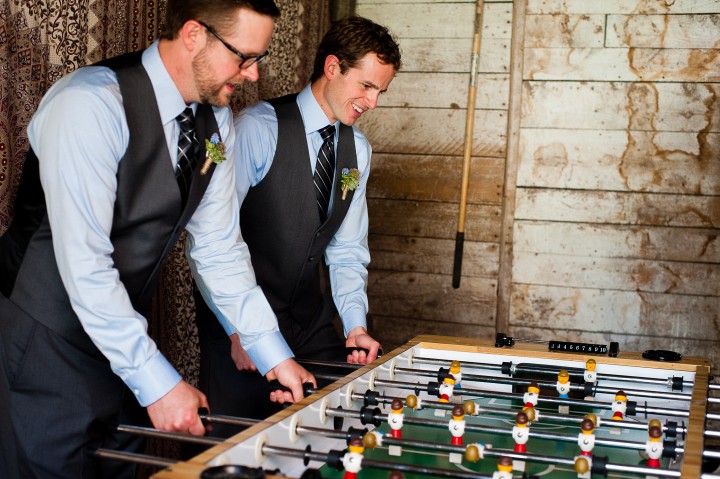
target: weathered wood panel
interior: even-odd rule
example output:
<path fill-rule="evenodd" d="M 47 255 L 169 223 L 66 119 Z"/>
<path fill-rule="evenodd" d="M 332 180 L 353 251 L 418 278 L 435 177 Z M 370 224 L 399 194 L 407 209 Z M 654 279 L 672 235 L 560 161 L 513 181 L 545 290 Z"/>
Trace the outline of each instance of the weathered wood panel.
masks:
<path fill-rule="evenodd" d="M 525 48 L 523 79 L 528 80 L 625 81 L 720 82 L 720 51 L 699 49 L 607 48 Z"/>
<path fill-rule="evenodd" d="M 692 15 L 607 15 L 607 34 L 605 46 L 609 47 L 673 48 L 711 49 L 720 47 L 720 14 L 708 14 L 704 15 L 694 14 Z"/>
<path fill-rule="evenodd" d="M 655 226 L 672 226 L 684 228 L 720 228 L 720 196 L 658 195 L 604 191 L 556 190 L 546 189 L 520 188 L 517 197 L 516 219 L 539 220 L 552 220 L 560 222 L 603 223 L 622 225 Z"/>
<path fill-rule="evenodd" d="M 649 227 L 553 222 L 517 221 L 514 235 L 514 251 L 518 252 L 548 254 L 590 258 L 617 258 L 672 261 L 679 262 L 720 263 L 720 239 L 717 229 L 690 228 Z"/>
<path fill-rule="evenodd" d="M 579 15 L 554 14 L 552 15 L 528 15 L 526 19 L 524 47 L 546 48 L 569 47 L 578 48 L 602 48 L 605 40 L 605 15 L 589 15 L 585 14 Z"/>
<path fill-rule="evenodd" d="M 447 275 L 452 275 L 455 240 L 381 235 L 369 235 L 369 245 L 372 258 L 370 267 L 374 270 L 393 271 L 401 271 Z M 498 269 L 498 245 L 494 243 L 468 242 L 464 244 L 464 259 L 462 268 L 463 276 L 468 277 L 475 277 L 496 278 Z"/>
<path fill-rule="evenodd" d="M 407 318 L 412 320 L 441 321 L 478 325 L 482 324 L 489 325 L 493 324 L 496 298 L 496 280 L 482 278 L 465 278 L 460 289 L 451 288 L 451 276 L 370 270 L 368 290 L 371 313 L 377 312 L 382 315 Z"/>
<path fill-rule="evenodd" d="M 577 256 L 514 251 L 513 268 L 513 280 L 517 283 L 566 287 L 583 289 L 614 290 L 711 296 L 720 297 L 720 264 L 690 263 L 599 257 Z"/>
<path fill-rule="evenodd" d="M 448 239 L 454 239 L 457 230 L 458 212 L 459 208 L 457 204 L 442 202 L 369 199 L 368 204 L 370 220 L 370 234 L 382 234 L 402 236 Z M 500 207 L 493 206 L 470 204 L 467 209 L 465 235 L 466 241 L 497 242 L 500 229 Z"/>
<path fill-rule="evenodd" d="M 720 132 L 720 83 L 658 83 L 525 81 L 523 85 L 523 128 L 545 128 L 659 131 Z"/>
<path fill-rule="evenodd" d="M 385 154 L 373 154 L 371 173 L 368 189 L 368 197 L 413 200 L 423 200 L 457 202 L 460 197 L 463 158 L 455 156 L 451 157 L 446 156 Z M 468 192 L 468 202 L 472 203 L 501 204 L 504 161 L 500 158 L 480 158 L 472 157 L 470 167 L 470 176 Z"/>
<path fill-rule="evenodd" d="M 518 185 L 540 187 L 690 194 L 720 195 L 720 134 L 714 133 L 705 134 L 678 132 L 654 132 L 528 129 L 523 131 L 522 160 L 518 174 Z"/>
<path fill-rule="evenodd" d="M 424 38 L 420 39 L 399 39 L 403 55 L 403 66 L 402 71 L 409 72 L 463 72 L 468 74 L 471 66 L 472 38 L 454 39 L 447 39 Z M 509 73 L 510 39 L 484 39 L 481 44 L 478 72 L 483 73 Z"/>
<path fill-rule="evenodd" d="M 719 319 L 720 301 L 717 297 L 586 289 L 514 284 L 512 297 L 513 327 L 548 328 L 559 331 L 582 331 L 620 335 L 638 335 L 671 338 L 694 339 L 720 341 Z"/>
<path fill-rule="evenodd" d="M 466 109 L 426 109 L 410 111 L 402 108 L 384 108 L 374 111 L 370 116 L 364 116 L 356 123 L 371 141 L 375 153 L 393 153 L 451 155 L 463 155 L 464 131 L 466 116 Z M 506 112 L 501 110 L 476 110 L 474 123 L 473 146 L 473 154 L 477 156 L 504 157 L 506 143 Z"/>
<path fill-rule="evenodd" d="M 418 38 L 472 38 L 474 32 L 475 2 L 467 3 L 413 3 L 373 5 L 358 5 L 357 14 L 374 20 L 381 21 L 394 35 L 401 39 Z M 511 35 L 512 5 L 507 3 L 487 3 L 483 10 L 483 20 L 482 39 L 498 38 L 509 39 Z"/>
<path fill-rule="evenodd" d="M 594 0 L 528 0 L 527 7 L 527 14 L 614 14 L 680 14 L 717 13 L 718 9 L 717 0 L 689 0 L 677 1 L 655 0 L 604 0 L 600 1 Z"/>
<path fill-rule="evenodd" d="M 401 70 L 392 83 L 389 89 L 380 99 L 381 106 L 385 107 L 466 109 L 469 83 L 469 73 L 458 73 L 406 72 Z M 509 74 L 479 74 L 477 80 L 476 109 L 498 109 L 507 110 L 509 87 Z"/>

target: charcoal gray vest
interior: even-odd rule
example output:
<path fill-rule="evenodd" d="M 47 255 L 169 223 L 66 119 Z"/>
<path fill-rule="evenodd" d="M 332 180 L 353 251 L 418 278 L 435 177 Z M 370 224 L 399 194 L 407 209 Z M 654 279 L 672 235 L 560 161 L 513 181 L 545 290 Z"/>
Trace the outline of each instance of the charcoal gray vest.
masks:
<path fill-rule="evenodd" d="M 159 111 L 150 80 L 141 62 L 141 52 L 136 52 L 101 62 L 116 72 L 130 133 L 128 147 L 118 166 L 117 177 L 117 191 L 110 239 L 114 248 L 112 259 L 135 310 L 144 315 L 148 310 L 159 279 L 162 265 L 202 198 L 215 168 L 214 163 L 206 175 L 200 175 L 196 167 L 187 202 L 184 207 L 169 155 Z M 52 237 L 47 216 L 43 191 L 39 181 L 37 158 L 31 150 L 27 158 L 15 206 L 15 220 L 0 242 L 0 283 L 4 295 L 33 318 L 67 339 L 90 351 L 94 349 L 72 309 L 58 271 L 52 245 Z M 200 159 L 205 157 L 204 139 L 219 131 L 211 106 L 199 105 L 196 114 L 197 137 L 200 141 Z"/>
<path fill-rule="evenodd" d="M 241 208 L 240 219 L 243 236 L 248 245 L 257 280 L 278 318 L 281 328 L 286 332 L 285 324 L 291 319 L 305 327 L 322 314 L 333 316 L 336 312 L 335 307 L 323 307 L 325 299 L 320 288 L 319 264 L 328 244 L 344 220 L 353 196 L 352 190 L 343 201 L 339 186 L 342 168 L 358 168 L 352 127 L 340 125 L 334 182 L 335 184 L 332 210 L 325 223 L 321 225 L 316 200 L 313 173 L 308 166 L 308 147 L 302 119 L 294 94 L 270 101 L 278 117 L 278 135 L 276 152 L 270 170 L 259 184 L 251 188 Z"/>

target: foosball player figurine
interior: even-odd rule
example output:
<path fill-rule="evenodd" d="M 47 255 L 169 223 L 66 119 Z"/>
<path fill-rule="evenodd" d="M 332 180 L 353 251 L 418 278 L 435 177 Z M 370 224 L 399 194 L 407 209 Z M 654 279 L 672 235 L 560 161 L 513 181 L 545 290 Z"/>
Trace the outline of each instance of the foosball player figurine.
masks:
<path fill-rule="evenodd" d="M 577 456 L 575 460 L 574 468 L 577 474 L 578 479 L 587 479 L 591 477 L 591 459 L 587 457 L 581 456 Z"/>
<path fill-rule="evenodd" d="M 461 368 L 461 364 L 457 359 L 451 362 L 449 371 L 451 376 L 452 374 L 454 381 L 454 389 L 461 387 L 461 381 L 462 377 Z M 453 395 L 453 401 L 458 403 L 462 402 L 462 396 L 458 395 Z"/>
<path fill-rule="evenodd" d="M 528 418 L 527 414 L 523 412 L 519 412 L 516 416 L 516 424 L 513 428 L 512 433 L 512 437 L 515 441 L 514 452 L 519 453 L 527 453 L 526 443 L 528 442 L 529 436 Z M 525 469 L 525 461 L 515 459 L 513 462 L 513 470 L 524 471 Z"/>
<path fill-rule="evenodd" d="M 526 413 L 530 422 L 538 421 L 539 417 L 539 412 L 535 409 L 537 405 L 540 390 L 538 385 L 536 382 L 532 382 L 528 387 L 527 392 L 524 394 L 523 399 L 525 405 L 522 410 L 522 411 Z"/>
<path fill-rule="evenodd" d="M 627 407 L 627 397 L 623 390 L 618 390 L 615 396 L 615 399 L 612 405 L 612 409 L 613 413 L 612 420 L 617 420 L 615 421 L 623 420 Z"/>
<path fill-rule="evenodd" d="M 558 379 L 556 385 L 556 389 L 558 393 L 558 397 L 563 399 L 569 398 L 570 385 L 569 380 L 569 376 L 568 371 L 563 369 L 559 371 L 558 375 Z M 558 408 L 558 412 L 561 414 L 569 414 L 569 406 L 565 405 L 560 405 Z"/>
<path fill-rule="evenodd" d="M 588 418 L 584 418 L 581 423 L 581 431 L 578 435 L 578 444 L 581 450 L 581 456 L 591 457 L 595 442 L 595 436 L 594 432 L 595 426 L 594 422 Z"/>
<path fill-rule="evenodd" d="M 396 398 L 391 401 L 391 411 L 388 415 L 388 423 L 391 429 L 391 433 L 390 434 L 392 438 L 401 439 L 402 437 L 402 429 L 404 416 L 403 411 L 403 403 L 401 399 Z M 392 456 L 400 456 L 402 452 L 401 446 L 395 445 L 389 445 L 388 454 Z"/>
<path fill-rule="evenodd" d="M 612 410 L 613 414 L 611 418 L 612 421 L 622 421 L 626 412 L 627 408 L 627 396 L 623 390 L 618 390 L 615 396 L 615 399 L 612 404 Z M 616 427 L 612 427 L 608 430 L 612 434 L 621 434 L 622 431 L 621 428 Z"/>
<path fill-rule="evenodd" d="M 501 456 L 498 462 L 497 471 L 492 474 L 492 479 L 513 479 L 513 461 L 510 457 L 506 456 Z"/>
<path fill-rule="evenodd" d="M 575 467 L 578 479 L 591 479 L 592 453 L 595 443 L 595 436 L 594 432 L 595 426 L 595 422 L 591 419 L 587 417 L 581 421 L 581 431 L 578 435 L 578 444 L 581 450 L 580 456 L 575 456 Z M 578 460 L 582 458 L 582 462 Z"/>
<path fill-rule="evenodd" d="M 455 405 L 452 410 L 452 418 L 447 425 L 452 436 L 451 443 L 452 445 L 459 446 L 463 446 L 463 437 L 466 423 L 464 417 L 465 411 L 462 405 Z M 450 453 L 449 458 L 450 462 L 458 464 L 462 462 L 462 454 L 456 453 Z"/>
<path fill-rule="evenodd" d="M 399 471 L 393 471 L 388 475 L 388 479 L 404 479 L 404 478 L 403 474 Z"/>
<path fill-rule="evenodd" d="M 416 395 L 412 394 L 407 396 L 405 401 L 405 405 L 410 408 L 414 411 L 417 409 L 421 408 L 421 404 L 420 400 Z"/>
<path fill-rule="evenodd" d="M 584 372 L 584 378 L 585 382 L 591 383 L 595 383 L 597 381 L 596 362 L 594 359 L 591 358 L 586 361 L 586 368 Z"/>
<path fill-rule="evenodd" d="M 447 374 L 443 380 L 442 384 L 439 385 L 438 392 L 438 402 L 448 403 L 453 394 L 453 392 L 455 381 L 453 375 Z M 435 409 L 435 416 L 445 417 L 445 409 Z"/>
<path fill-rule="evenodd" d="M 584 372 L 584 381 L 587 383 L 593 384 L 597 382 L 596 361 L 591 358 L 586 361 L 586 368 Z M 585 400 L 592 400 L 594 396 L 590 395 L 586 395 Z"/>
<path fill-rule="evenodd" d="M 357 479 L 357 474 L 361 469 L 361 465 L 363 458 L 364 446 L 363 441 L 359 438 L 352 438 L 349 444 L 347 452 L 343 456 L 342 461 L 345 471 L 343 479 Z"/>
<path fill-rule="evenodd" d="M 663 453 L 662 430 L 661 426 L 655 425 L 649 426 L 648 435 L 648 440 L 646 443 L 645 451 L 648 457 L 647 466 L 653 468 L 660 468 L 660 459 Z"/>

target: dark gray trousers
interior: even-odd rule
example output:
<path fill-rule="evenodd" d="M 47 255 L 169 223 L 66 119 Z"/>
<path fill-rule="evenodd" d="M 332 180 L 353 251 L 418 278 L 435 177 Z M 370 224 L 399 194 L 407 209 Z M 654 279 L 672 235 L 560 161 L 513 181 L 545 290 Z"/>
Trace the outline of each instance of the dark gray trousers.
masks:
<path fill-rule="evenodd" d="M 108 360 L 98 351 L 84 351 L 25 314 L 10 301 L 0 294 L 0 334 L 4 377 L 0 379 L 1 414 L 8 414 L 10 421 L 8 425 L 0 415 L 3 457 L 9 474 L 1 477 L 43 478 L 134 478 L 136 467 L 128 463 L 96 459 L 92 451 L 100 447 L 138 452 L 143 452 L 144 440 L 113 432 L 119 421 L 142 425 L 147 423 L 147 415 L 121 380 L 111 371 Z"/>

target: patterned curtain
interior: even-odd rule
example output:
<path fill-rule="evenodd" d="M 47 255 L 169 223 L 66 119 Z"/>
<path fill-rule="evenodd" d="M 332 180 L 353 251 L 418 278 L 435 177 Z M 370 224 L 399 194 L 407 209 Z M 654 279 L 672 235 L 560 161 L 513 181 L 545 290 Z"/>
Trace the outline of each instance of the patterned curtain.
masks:
<path fill-rule="evenodd" d="M 0 4 L 0 185 L 0 235 L 4 232 L 12 221 L 12 207 L 28 145 L 26 128 L 42 96 L 57 79 L 81 66 L 124 53 L 145 48 L 156 39 L 164 14 L 167 0 L 3 0 Z M 328 3 L 309 0 L 275 0 L 281 12 L 270 48 L 273 53 L 261 68 L 261 80 L 254 84 L 246 84 L 233 108 L 237 110 L 246 104 L 299 90 L 309 80 L 315 48 L 329 23 Z M 151 330 L 161 349 L 190 383 L 196 384 L 198 359 L 196 332 L 193 319 L 194 309 L 188 268 L 184 257 L 182 240 L 168 260 L 163 275 L 163 286 L 158 293 L 149 316 Z"/>

